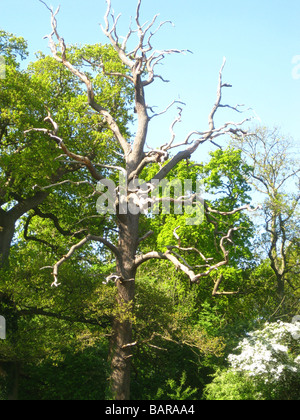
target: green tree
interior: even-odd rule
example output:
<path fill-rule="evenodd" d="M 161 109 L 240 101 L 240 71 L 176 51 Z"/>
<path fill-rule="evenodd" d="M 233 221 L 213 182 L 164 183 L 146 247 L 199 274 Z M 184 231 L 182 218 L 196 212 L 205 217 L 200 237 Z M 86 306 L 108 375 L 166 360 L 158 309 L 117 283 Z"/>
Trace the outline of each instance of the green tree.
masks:
<path fill-rule="evenodd" d="M 35 270 L 50 265 L 50 261 L 64 253 L 73 237 L 83 237 L 87 231 L 103 229 L 103 218 L 98 215 L 94 219 L 94 196 L 97 187 L 87 181 L 87 173 L 81 170 L 82 163 L 76 154 L 73 161 L 67 162 L 54 143 L 44 147 L 45 139 L 43 133 L 33 135 L 29 132 L 25 137 L 24 132 L 31 127 L 43 127 L 50 107 L 60 125 L 62 132 L 72 140 L 73 151 L 78 150 L 79 146 L 85 144 L 90 158 L 100 154 L 103 162 L 109 145 L 116 143 L 100 117 L 88 110 L 82 87 L 77 78 L 60 66 L 53 58 L 40 55 L 35 63 L 30 64 L 26 70 L 20 70 L 18 57 L 25 58 L 27 54 L 26 41 L 1 31 L 1 52 L 6 60 L 6 77 L 0 81 L 0 270 L 0 312 L 7 317 L 7 327 L 15 336 L 8 339 L 7 345 L 17 339 L 19 354 L 16 350 L 8 352 L 3 348 L 2 364 L 4 372 L 12 373 L 15 378 L 14 395 L 10 396 L 15 399 L 19 374 L 19 364 L 24 360 L 22 348 L 27 348 L 25 339 L 20 338 L 27 325 L 22 323 L 23 316 L 58 316 L 61 311 L 60 307 L 49 308 L 46 297 L 39 303 L 32 300 L 25 302 L 28 288 L 16 287 L 18 277 L 26 278 L 27 261 L 32 263 Z M 112 78 L 98 75 L 94 82 L 95 90 L 110 107 L 123 133 L 127 135 L 126 125 L 130 118 L 126 104 L 132 93 L 126 82 L 114 84 Z M 95 59 L 101 55 L 107 57 L 113 67 L 116 54 L 112 47 L 99 45 L 91 46 L 71 47 L 70 58 L 73 62 L 82 65 L 83 61 L 81 55 L 83 50 L 86 58 Z M 42 258 L 36 258 L 42 251 L 38 248 L 28 248 L 28 253 L 24 264 L 22 234 L 27 239 L 46 246 L 49 258 L 47 262 Z M 104 176 L 106 168 L 87 165 L 87 170 L 97 174 L 99 178 Z M 70 199 L 79 191 L 83 196 L 89 196 L 84 202 Z M 78 314 L 66 315 L 66 319 L 74 319 L 85 320 L 78 310 Z M 20 291 L 24 291 L 24 302 L 19 295 Z M 38 275 L 33 277 L 29 269 L 31 279 L 39 279 Z M 119 159 L 117 153 L 114 163 L 118 163 Z M 23 268 L 23 274 L 16 269 Z M 12 249 L 17 252 L 11 256 Z"/>
<path fill-rule="evenodd" d="M 0 81 L 1 121 L 0 198 L 1 209 L 0 230 L 1 239 L 0 252 L 2 263 L 7 262 L 17 220 L 30 210 L 37 207 L 56 191 L 42 188 L 68 180 L 75 186 L 89 185 L 84 174 L 80 170 L 82 165 L 79 158 L 70 163 L 64 161 L 54 143 L 46 147 L 41 147 L 45 141 L 43 135 L 38 136 L 28 133 L 25 137 L 24 132 L 29 127 L 43 126 L 48 113 L 47 109 L 51 108 L 53 114 L 60 125 L 62 132 L 70 138 L 75 152 L 80 144 L 86 144 L 86 149 L 90 157 L 104 152 L 113 139 L 99 116 L 87 111 L 83 89 L 76 77 L 60 67 L 53 58 L 40 56 L 37 62 L 30 65 L 26 71 L 20 71 L 15 62 L 7 66 L 6 78 Z M 131 95 L 125 83 L 116 85 L 113 90 L 108 79 L 99 77 L 94 81 L 95 89 L 109 105 L 125 135 L 125 126 L 129 119 L 126 106 L 126 102 Z M 114 61 L 114 50 L 110 47 L 97 45 L 79 48 L 74 47 L 70 53 L 70 59 L 77 63 L 82 61 L 80 54 L 84 50 L 89 57 L 105 56 Z M 87 168 L 101 178 L 104 171 L 88 164 Z M 15 43 L 6 49 L 12 54 Z M 52 203 L 46 207 L 53 208 L 56 203 L 52 198 Z M 94 186 L 89 186 L 92 195 L 95 190 Z M 89 141 L 92 135 L 94 142 Z M 33 168 L 32 161 L 36 162 Z"/>
<path fill-rule="evenodd" d="M 18 58 L 24 59 L 28 56 L 27 47 L 27 42 L 21 37 L 17 37 L 14 35 L 0 29 L 0 55 L 4 57 L 7 65 L 11 65 L 18 66 Z"/>

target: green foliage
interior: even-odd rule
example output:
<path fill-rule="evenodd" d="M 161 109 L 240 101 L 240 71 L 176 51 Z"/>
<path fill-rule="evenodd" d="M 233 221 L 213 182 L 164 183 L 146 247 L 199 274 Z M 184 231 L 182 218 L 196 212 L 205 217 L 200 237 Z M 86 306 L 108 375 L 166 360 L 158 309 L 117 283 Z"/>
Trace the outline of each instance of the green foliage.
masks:
<path fill-rule="evenodd" d="M 142 271 L 138 274 L 137 291 L 135 306 L 134 340 L 139 341 L 134 353 L 132 377 L 132 399 L 139 399 L 156 400 L 154 399 L 200 398 L 203 386 L 202 373 L 206 371 L 206 365 L 210 360 L 221 356 L 224 348 L 224 344 L 220 336 L 214 335 L 216 328 L 207 332 L 204 323 L 198 322 L 199 313 L 201 309 L 197 295 L 197 288 L 191 288 L 187 281 L 176 273 L 165 263 L 163 268 L 158 264 L 149 263 L 144 266 Z"/>
<path fill-rule="evenodd" d="M 52 359 L 50 358 L 38 364 L 30 364 L 26 366 L 21 386 L 22 391 L 20 397 L 23 400 L 71 400 L 75 401 L 80 400 L 104 400 L 106 397 L 105 393 L 108 374 L 108 365 L 107 360 L 108 342 L 101 342 L 91 348 L 76 352 L 72 351 L 62 353 L 59 360 Z"/>
<path fill-rule="evenodd" d="M 171 379 L 167 380 L 165 384 L 164 388 L 159 388 L 155 400 L 161 400 L 159 399 L 166 400 L 170 399 L 173 400 L 191 400 L 196 399 L 195 394 L 197 393 L 197 389 L 192 389 L 190 386 L 186 387 L 187 375 L 184 371 L 180 379 L 180 383 L 178 385 L 175 380 Z"/>
<path fill-rule="evenodd" d="M 231 400 L 235 401 L 240 400 L 259 400 L 263 399 L 259 391 L 251 379 L 240 374 L 235 372 L 229 371 L 222 371 L 224 372 L 217 371 L 214 376 L 213 382 L 207 386 L 205 390 L 204 397 L 207 400 Z"/>
<path fill-rule="evenodd" d="M 43 120 L 47 115 L 47 109 L 51 110 L 52 116 L 60 127 L 59 134 L 65 141 L 70 150 L 76 153 L 84 148 L 86 155 L 93 156 L 101 155 L 102 161 L 105 161 L 104 150 L 107 155 L 111 147 L 119 148 L 103 120 L 99 115 L 90 111 L 86 102 L 86 92 L 79 80 L 52 58 L 40 55 L 37 61 L 31 64 L 26 71 L 20 71 L 15 61 L 6 68 L 6 79 L 0 81 L 0 132 L 1 136 L 0 177 L 1 201 L 10 201 L 14 195 L 20 196 L 33 195 L 32 187 L 36 185 L 43 187 L 51 184 L 51 180 L 56 178 L 59 171 L 66 174 L 72 181 L 82 181 L 85 177 L 76 173 L 73 167 L 69 167 L 58 159 L 60 151 L 56 144 L 45 135 L 38 133 L 29 133 L 25 138 L 24 131 L 33 128 L 45 127 Z M 123 80 L 116 82 L 115 78 L 97 75 L 92 78 L 95 88 L 96 95 L 101 95 L 101 103 L 109 109 L 125 136 L 128 135 L 128 123 L 131 119 L 129 109 L 129 104 L 132 93 L 132 89 Z M 97 59 L 102 54 L 110 62 L 116 62 L 116 53 L 111 46 L 103 46 L 99 44 L 94 46 L 72 47 L 69 52 L 71 62 L 79 68 L 84 63 L 82 53 L 88 59 Z M 15 51 L 16 45 L 12 40 L 9 51 Z M 115 163 L 119 163 L 116 154 Z"/>
<path fill-rule="evenodd" d="M 50 287 L 51 280 L 47 271 L 38 269 L 51 261 L 52 257 L 37 250 L 37 244 L 32 243 L 21 249 L 20 245 L 12 254 L 10 271 L 0 271 L 1 287 L 1 312 L 7 319 L 7 339 L 0 342 L 0 361 L 5 363 L 4 368 L 5 376 L 10 372 L 6 368 L 13 363 L 21 363 L 23 375 L 20 384 L 20 399 L 104 399 L 107 379 L 109 374 L 107 364 L 107 342 L 106 335 L 110 333 L 112 316 L 115 312 L 115 289 L 102 285 L 105 275 L 105 269 L 98 268 L 92 277 L 79 263 L 62 269 L 63 286 L 55 290 Z M 7 297 L 7 309 L 3 307 L 4 301 L 3 296 Z M 11 381 L 8 390 L 14 385 Z"/>
<path fill-rule="evenodd" d="M 5 57 L 7 65 L 17 65 L 17 57 L 19 57 L 23 60 L 28 56 L 27 47 L 27 42 L 21 37 L 17 37 L 14 35 L 4 31 L 0 29 L 0 55 Z"/>
<path fill-rule="evenodd" d="M 243 162 L 240 150 L 230 147 L 225 150 L 221 150 L 219 149 L 210 153 L 211 158 L 209 162 L 205 165 L 200 166 L 199 172 L 200 172 L 204 190 L 205 192 L 209 192 L 209 194 L 222 197 L 223 208 L 229 210 L 234 206 L 237 207 L 251 201 L 251 197 L 247 194 L 251 191 L 251 187 L 245 180 L 249 175 L 252 169 L 250 166 Z"/>
<path fill-rule="evenodd" d="M 293 379 L 287 383 L 279 383 L 275 386 L 264 382 L 258 382 L 254 380 L 246 374 L 229 370 L 225 370 L 223 371 L 217 371 L 212 382 L 206 386 L 204 394 L 204 399 L 209 400 L 291 400 L 299 400 L 299 379 Z"/>
<path fill-rule="evenodd" d="M 253 261 L 251 238 L 253 234 L 253 224 L 246 212 L 240 212 L 225 217 L 221 215 L 213 214 L 213 217 L 204 217 L 203 223 L 196 227 L 186 225 L 187 214 L 178 215 L 174 214 L 160 214 L 160 216 L 145 217 L 140 224 L 144 232 L 151 230 L 155 233 L 147 241 L 147 248 L 143 248 L 143 252 L 153 249 L 165 251 L 167 246 L 178 244 L 173 234 L 174 229 L 180 226 L 177 232 L 181 239 L 181 247 L 194 247 L 200 250 L 208 258 L 213 258 L 214 262 L 223 257 L 219 245 L 221 237 L 220 232 L 227 232 L 230 227 L 234 226 L 239 229 L 234 234 L 234 247 L 229 244 L 230 254 L 230 266 L 242 268 Z M 203 192 L 210 191 L 209 197 L 206 201 L 209 206 L 220 211 L 229 212 L 243 205 L 248 204 L 251 200 L 248 193 L 251 189 L 245 180 L 251 168 L 243 163 L 240 152 L 231 148 L 220 150 L 211 153 L 211 161 L 205 165 L 189 166 L 183 161 L 175 168 L 169 178 L 182 182 L 186 179 L 198 180 L 203 186 Z M 155 175 L 157 167 L 150 170 L 146 170 L 141 174 L 142 179 L 150 179 Z M 186 256 L 191 266 L 199 264 L 199 255 Z M 218 224 L 217 235 L 215 225 L 212 220 Z"/>

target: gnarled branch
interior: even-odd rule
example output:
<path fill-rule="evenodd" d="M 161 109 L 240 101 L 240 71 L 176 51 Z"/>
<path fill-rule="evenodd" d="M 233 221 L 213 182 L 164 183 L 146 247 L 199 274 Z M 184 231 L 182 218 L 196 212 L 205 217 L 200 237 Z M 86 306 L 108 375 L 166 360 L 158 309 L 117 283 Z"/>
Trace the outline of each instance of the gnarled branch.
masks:
<path fill-rule="evenodd" d="M 53 268 L 53 273 L 54 281 L 51 286 L 52 287 L 57 287 L 61 285 L 61 283 L 58 283 L 58 271 L 60 266 L 72 257 L 76 250 L 80 249 L 87 243 L 91 241 L 99 242 L 103 244 L 111 250 L 115 255 L 115 256 L 119 257 L 120 255 L 118 248 L 114 246 L 111 242 L 104 238 L 99 236 L 92 235 L 88 235 L 78 243 L 72 246 L 67 254 L 62 257 L 53 267 L 43 267 L 46 268 Z"/>
<path fill-rule="evenodd" d="M 176 233 L 180 226 L 176 227 L 172 233 L 178 242 L 178 246 L 167 246 L 167 252 L 159 252 L 153 251 L 143 255 L 137 255 L 135 263 L 137 267 L 152 259 L 168 260 L 178 269 L 187 275 L 192 283 L 199 283 L 201 278 L 209 276 L 212 272 L 229 263 L 229 252 L 226 248 L 226 242 L 232 243 L 232 236 L 234 232 L 240 229 L 239 227 L 230 227 L 226 234 L 223 235 L 218 243 L 224 259 L 216 263 L 212 263 L 213 258 L 206 258 L 201 251 L 193 247 L 185 248 L 181 247 L 181 243 L 180 236 Z M 193 267 L 177 252 L 174 250 L 188 252 L 196 252 L 206 264 Z M 253 210 L 250 205 L 246 205 L 234 210 L 235 211 L 224 212 L 214 211 L 205 204 L 206 211 L 209 212 L 211 211 L 223 215 L 231 215 L 244 210 L 253 211 L 257 210 L 260 206 Z M 221 275 L 215 283 L 213 292 L 213 296 L 226 294 L 231 295 L 239 292 L 220 292 L 219 289 L 223 277 Z M 206 270 L 200 273 L 196 274 L 195 269 L 204 267 Z M 218 233 L 215 229 L 215 234 Z"/>
<path fill-rule="evenodd" d="M 39 132 L 43 133 L 47 135 L 56 142 L 60 149 L 62 149 L 66 156 L 80 164 L 85 166 L 89 171 L 94 179 L 98 181 L 102 180 L 103 176 L 98 172 L 88 157 L 79 155 L 72 152 L 68 149 L 63 140 L 57 135 L 59 130 L 59 126 L 52 118 L 48 110 L 48 116 L 43 120 L 46 122 L 50 122 L 53 127 L 53 131 L 41 128 L 33 128 L 25 131 L 24 134 L 26 135 L 31 132 Z"/>
<path fill-rule="evenodd" d="M 110 113 L 106 109 L 96 102 L 94 90 L 93 85 L 91 81 L 88 76 L 84 73 L 75 68 L 67 59 L 67 48 L 64 40 L 59 34 L 57 28 L 57 22 L 56 17 L 59 12 L 60 6 L 54 13 L 53 9 L 48 7 L 44 1 L 40 0 L 48 9 L 51 13 L 51 19 L 52 33 L 46 36 L 49 40 L 49 45 L 53 56 L 58 62 L 62 64 L 67 68 L 86 85 L 88 97 L 88 102 L 91 107 L 97 112 L 102 115 L 113 133 L 115 137 L 119 142 L 124 151 L 125 155 L 126 154 L 130 153 L 130 145 L 127 141 L 122 134 L 118 125 Z M 53 36 L 55 36 L 59 44 L 60 48 L 60 55 L 58 52 L 57 47 L 54 41 Z"/>

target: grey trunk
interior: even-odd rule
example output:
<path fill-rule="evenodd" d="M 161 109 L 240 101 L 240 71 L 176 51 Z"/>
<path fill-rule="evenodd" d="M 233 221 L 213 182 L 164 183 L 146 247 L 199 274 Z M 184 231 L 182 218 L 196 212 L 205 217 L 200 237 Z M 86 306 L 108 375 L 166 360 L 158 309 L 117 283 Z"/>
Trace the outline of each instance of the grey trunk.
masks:
<path fill-rule="evenodd" d="M 130 379 L 132 351 L 132 323 L 131 318 L 135 293 L 135 278 L 136 274 L 135 259 L 138 243 L 138 233 L 139 215 L 126 215 L 119 225 L 119 249 L 121 254 L 117 264 L 117 273 L 121 278 L 116 285 L 118 291 L 117 298 L 118 307 L 121 315 L 115 318 L 113 324 L 113 333 L 111 343 L 111 389 L 114 399 L 119 400 L 130 400 Z"/>

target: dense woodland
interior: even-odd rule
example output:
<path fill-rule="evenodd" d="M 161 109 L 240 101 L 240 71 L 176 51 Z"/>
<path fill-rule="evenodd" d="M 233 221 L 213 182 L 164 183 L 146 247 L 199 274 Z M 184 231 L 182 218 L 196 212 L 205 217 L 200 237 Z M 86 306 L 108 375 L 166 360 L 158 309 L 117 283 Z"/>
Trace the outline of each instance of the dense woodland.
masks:
<path fill-rule="evenodd" d="M 124 395 L 133 400 L 278 399 L 299 399 L 300 379 L 300 330 L 294 318 L 300 314 L 299 227 L 299 162 L 296 143 L 277 128 L 261 127 L 246 121 L 241 132 L 239 124 L 218 130 L 213 124 L 204 134 L 196 132 L 199 149 L 204 141 L 211 142 L 210 158 L 203 162 L 194 161 L 191 150 L 170 166 L 176 156 L 171 138 L 169 148 L 147 149 L 134 167 L 125 152 L 128 145 L 134 151 L 146 111 L 143 89 L 152 83 L 154 66 L 163 57 L 150 55 L 151 61 L 145 58 L 155 40 L 150 35 L 147 45 L 145 26 L 141 31 L 144 40 L 126 59 L 116 37 L 116 25 L 108 26 L 109 8 L 105 29 L 111 42 L 106 45 L 65 45 L 57 30 L 56 16 L 52 10 L 52 53 L 48 56 L 39 53 L 33 63 L 23 66 L 29 50 L 23 37 L 0 31 L 0 55 L 6 59 L 5 77 L 0 80 L 0 314 L 6 318 L 6 340 L 0 340 L 0 400 L 93 400 L 124 399 Z M 134 298 L 120 299 L 125 276 L 121 253 L 126 251 L 121 232 L 126 223 L 119 215 L 97 213 L 97 181 L 107 178 L 117 181 L 117 168 L 124 168 L 146 180 L 164 173 L 167 180 L 193 180 L 201 183 L 205 200 L 203 223 L 195 226 L 186 225 L 186 214 L 139 214 L 135 242 Z M 223 112 L 219 97 L 210 117 L 212 123 L 215 111 Z M 190 137 L 180 142 L 185 147 L 197 142 Z M 117 377 L 116 372 L 123 369 L 126 375 Z M 176 131 L 176 119 L 172 126 L 172 136 Z M 122 332 L 124 340 L 116 351 Z"/>

